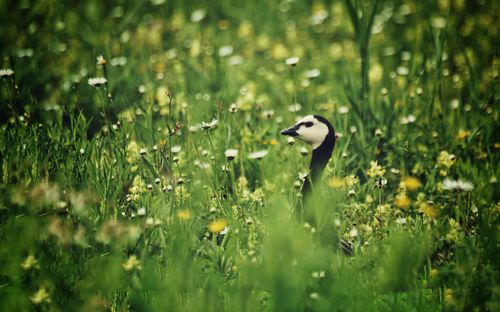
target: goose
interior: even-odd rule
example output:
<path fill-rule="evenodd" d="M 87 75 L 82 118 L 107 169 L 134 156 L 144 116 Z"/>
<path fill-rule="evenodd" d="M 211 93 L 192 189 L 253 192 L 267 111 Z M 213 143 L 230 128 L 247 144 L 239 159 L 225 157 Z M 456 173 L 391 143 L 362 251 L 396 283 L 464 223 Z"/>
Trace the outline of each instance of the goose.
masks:
<path fill-rule="evenodd" d="M 281 131 L 281 135 L 290 136 L 299 139 L 312 146 L 312 155 L 309 167 L 309 172 L 306 178 L 301 191 L 302 195 L 302 200 L 298 203 L 296 213 L 299 220 L 302 218 L 302 207 L 308 202 L 308 198 L 313 195 L 314 190 L 314 186 L 320 179 L 326 166 L 331 158 L 336 142 L 335 130 L 329 121 L 325 118 L 319 115 L 308 115 L 301 119 L 293 126 Z M 344 240 L 340 240 L 340 246 L 343 252 L 348 255 L 352 255 L 352 245 Z"/>
<path fill-rule="evenodd" d="M 302 188 L 302 194 L 305 199 L 310 196 L 314 186 L 322 176 L 323 172 L 331 157 L 335 146 L 336 141 L 334 128 L 328 120 L 321 116 L 317 115 L 308 115 L 301 119 L 292 127 L 282 130 L 281 134 L 297 138 L 311 145 L 313 150 L 309 170 L 309 174 L 306 179 Z"/>

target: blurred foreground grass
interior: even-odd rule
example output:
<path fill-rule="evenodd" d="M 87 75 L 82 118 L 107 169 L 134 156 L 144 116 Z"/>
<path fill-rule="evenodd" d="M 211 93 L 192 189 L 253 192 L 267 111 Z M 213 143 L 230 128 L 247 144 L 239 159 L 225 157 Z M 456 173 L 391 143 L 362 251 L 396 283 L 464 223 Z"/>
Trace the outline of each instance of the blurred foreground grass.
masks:
<path fill-rule="evenodd" d="M 499 310 L 499 194 L 498 81 L 500 61 L 498 44 L 500 4 L 494 1 L 254 1 L 84 1 L 23 1 L 1 1 L 0 142 L 1 175 L 0 194 L 0 304 L 3 310 L 142 310 L 221 311 L 260 310 L 376 311 Z M 289 145 L 278 131 L 306 114 L 321 114 L 331 121 L 340 137 L 313 206 L 315 223 L 299 224 L 292 215 L 302 175 L 306 170 L 310 152 L 299 142 Z M 346 258 L 336 249 L 339 236 L 354 243 L 356 255 Z M 216 235 L 227 225 L 230 230 L 218 245 Z M 292 57 L 300 58 L 296 66 L 287 65 Z"/>

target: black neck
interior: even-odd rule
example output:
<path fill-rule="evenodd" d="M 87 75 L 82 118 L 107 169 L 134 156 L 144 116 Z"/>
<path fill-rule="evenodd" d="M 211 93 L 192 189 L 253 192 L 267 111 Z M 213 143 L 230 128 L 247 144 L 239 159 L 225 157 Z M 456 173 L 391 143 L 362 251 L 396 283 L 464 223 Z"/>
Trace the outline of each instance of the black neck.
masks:
<path fill-rule="evenodd" d="M 311 188 L 311 184 L 315 183 L 321 178 L 323 171 L 332 155 L 335 144 L 335 135 L 333 129 L 331 129 L 322 144 L 313 150 L 310 166 L 310 172 L 304 184 L 302 191 L 303 196 L 307 196 L 310 192 Z"/>

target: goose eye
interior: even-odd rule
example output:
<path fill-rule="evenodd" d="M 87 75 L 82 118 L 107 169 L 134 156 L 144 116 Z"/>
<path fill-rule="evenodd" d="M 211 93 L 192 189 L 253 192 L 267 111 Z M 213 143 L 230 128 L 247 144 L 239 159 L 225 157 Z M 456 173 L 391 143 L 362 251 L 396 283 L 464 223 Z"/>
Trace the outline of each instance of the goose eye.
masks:
<path fill-rule="evenodd" d="M 310 127 L 314 126 L 313 125 L 313 122 L 305 122 L 304 125 L 309 128 Z"/>

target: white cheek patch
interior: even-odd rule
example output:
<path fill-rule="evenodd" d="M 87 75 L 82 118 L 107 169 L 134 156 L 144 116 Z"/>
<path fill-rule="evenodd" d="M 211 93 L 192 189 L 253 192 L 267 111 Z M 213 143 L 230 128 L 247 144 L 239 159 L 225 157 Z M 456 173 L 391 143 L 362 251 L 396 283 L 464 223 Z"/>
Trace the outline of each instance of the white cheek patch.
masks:
<path fill-rule="evenodd" d="M 311 144 L 313 149 L 315 149 L 321 145 L 325 139 L 329 132 L 328 127 L 323 123 L 317 120 L 312 116 L 308 116 L 303 119 L 299 122 L 313 122 L 313 124 L 310 128 L 303 125 L 297 130 L 298 138 L 301 139 L 307 143 Z"/>

